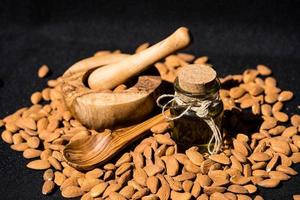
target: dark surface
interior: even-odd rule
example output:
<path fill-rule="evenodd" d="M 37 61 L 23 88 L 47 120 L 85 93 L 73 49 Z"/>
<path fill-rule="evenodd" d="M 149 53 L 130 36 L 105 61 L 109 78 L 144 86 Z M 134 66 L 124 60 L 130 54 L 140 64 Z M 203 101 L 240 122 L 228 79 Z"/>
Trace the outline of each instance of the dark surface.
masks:
<path fill-rule="evenodd" d="M 115 1 L 86 1 L 78 3 L 71 1 L 8 1 L 0 1 L 0 119 L 21 107 L 29 105 L 30 94 L 45 87 L 48 79 L 44 80 L 38 79 L 36 72 L 41 64 L 48 64 L 54 73 L 48 78 L 54 78 L 61 74 L 74 62 L 91 55 L 98 50 L 107 49 L 113 50 L 120 49 L 125 52 L 132 53 L 137 46 L 146 41 L 154 43 L 160 40 L 175 30 L 179 25 L 189 27 L 194 37 L 194 43 L 185 51 L 198 55 L 207 55 L 221 76 L 233 73 L 240 73 L 248 67 L 253 67 L 261 63 L 271 66 L 281 88 L 294 91 L 296 97 L 286 108 L 289 113 L 299 113 L 300 91 L 299 77 L 300 73 L 299 38 L 299 1 L 252 1 L 215 1 L 207 0 L 200 3 L 184 1 L 149 1 L 136 3 L 132 1 L 121 2 Z M 25 167 L 27 162 L 20 153 L 12 151 L 9 146 L 0 141 L 0 199 L 31 199 L 61 199 L 59 192 L 46 197 L 41 194 L 42 173 L 30 170 Z M 291 199 L 293 194 L 300 193 L 300 176 L 296 176 L 276 189 L 260 190 L 265 199 Z M 296 169 L 300 172 L 299 164 Z"/>

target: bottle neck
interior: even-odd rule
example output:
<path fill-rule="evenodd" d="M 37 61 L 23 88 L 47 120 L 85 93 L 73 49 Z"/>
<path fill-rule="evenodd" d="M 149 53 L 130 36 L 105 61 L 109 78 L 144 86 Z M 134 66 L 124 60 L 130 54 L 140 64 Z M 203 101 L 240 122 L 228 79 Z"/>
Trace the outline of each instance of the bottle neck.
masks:
<path fill-rule="evenodd" d="M 203 88 L 202 92 L 198 93 L 192 93 L 184 90 L 180 87 L 179 82 L 177 77 L 174 84 L 174 88 L 177 95 L 184 101 L 185 97 L 187 99 L 196 99 L 201 101 L 202 100 L 209 100 L 213 101 L 219 99 L 219 95 L 220 83 L 219 79 L 217 78 L 213 81 L 210 83 L 203 86 Z"/>

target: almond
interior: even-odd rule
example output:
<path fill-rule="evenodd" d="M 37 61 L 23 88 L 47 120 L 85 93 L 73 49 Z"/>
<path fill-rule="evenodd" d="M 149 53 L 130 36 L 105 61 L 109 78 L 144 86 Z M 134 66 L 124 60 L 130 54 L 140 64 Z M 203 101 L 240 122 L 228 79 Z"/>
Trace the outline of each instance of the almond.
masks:
<path fill-rule="evenodd" d="M 251 157 L 253 160 L 258 162 L 263 161 L 267 161 L 271 159 L 271 158 L 268 154 L 261 152 L 256 152 L 252 154 Z"/>
<path fill-rule="evenodd" d="M 143 186 L 146 186 L 147 176 L 146 172 L 141 168 L 136 168 L 133 173 L 133 179 L 139 184 Z"/>
<path fill-rule="evenodd" d="M 62 196 L 66 198 L 73 198 L 81 196 L 83 193 L 79 187 L 75 186 L 70 186 L 66 188 L 62 191 Z"/>
<path fill-rule="evenodd" d="M 40 156 L 42 152 L 41 150 L 31 149 L 26 149 L 23 153 L 23 157 L 28 159 L 35 158 Z"/>
<path fill-rule="evenodd" d="M 165 162 L 166 165 L 167 175 L 172 176 L 178 175 L 177 174 L 179 170 L 179 164 L 177 160 L 176 160 L 174 156 L 166 156 L 161 159 Z"/>
<path fill-rule="evenodd" d="M 153 133 L 157 134 L 161 134 L 167 131 L 169 127 L 169 123 L 167 122 L 163 122 L 161 123 L 160 123 L 154 126 L 150 129 Z"/>
<path fill-rule="evenodd" d="M 105 190 L 108 186 L 108 183 L 104 182 L 100 182 L 102 183 L 99 183 L 93 187 L 90 191 L 92 197 L 97 197 L 101 195 Z"/>
<path fill-rule="evenodd" d="M 159 144 L 174 145 L 175 143 L 172 139 L 165 135 L 160 134 L 156 134 L 155 136 L 154 134 L 154 137 Z"/>
<path fill-rule="evenodd" d="M 232 184 L 234 185 L 230 185 L 227 190 L 234 193 L 241 194 L 247 194 L 248 192 L 248 190 L 242 186 L 240 185 L 236 185 Z"/>
<path fill-rule="evenodd" d="M 171 193 L 171 199 L 178 200 L 187 200 L 191 199 L 191 194 L 187 192 L 181 193 L 173 191 Z"/>
<path fill-rule="evenodd" d="M 273 179 L 279 179 L 281 181 L 285 180 L 289 180 L 290 178 L 291 177 L 286 174 L 282 172 L 278 171 L 270 171 L 269 173 L 269 177 Z"/>
<path fill-rule="evenodd" d="M 46 182 L 48 180 L 49 181 L 54 179 L 54 173 L 52 169 L 48 169 L 44 172 L 43 177 L 43 178 Z"/>
<path fill-rule="evenodd" d="M 278 101 L 282 101 L 280 102 L 284 101 L 288 101 L 292 99 L 293 97 L 293 92 L 289 91 L 283 91 L 279 94 L 278 99 Z"/>
<path fill-rule="evenodd" d="M 224 165 L 228 165 L 232 163 L 231 162 L 229 158 L 225 155 L 221 154 L 214 154 L 216 155 L 211 155 L 209 158 L 214 161 L 220 163 Z"/>
<path fill-rule="evenodd" d="M 162 175 L 159 175 L 157 176 L 161 183 L 161 187 L 159 189 L 157 193 L 157 197 L 158 196 L 160 200 L 168 200 L 170 196 L 170 185 L 169 187 L 168 183 Z"/>
<path fill-rule="evenodd" d="M 54 182 L 50 180 L 46 180 L 43 185 L 42 188 L 42 194 L 46 195 L 49 194 L 54 190 L 55 184 Z"/>
<path fill-rule="evenodd" d="M 129 186 L 126 186 L 122 189 L 121 189 L 119 193 L 128 199 L 131 199 L 132 195 L 133 197 L 134 192 L 135 192 L 133 187 L 128 185 Z"/>
<path fill-rule="evenodd" d="M 288 143 L 289 142 L 287 142 L 283 140 L 277 139 L 273 138 L 275 139 L 270 140 L 271 147 L 275 152 L 284 154 L 288 156 L 291 152 L 290 147 Z"/>
<path fill-rule="evenodd" d="M 6 130 L 4 130 L 1 135 L 2 140 L 7 143 L 10 144 L 14 143 L 13 142 L 12 137 L 12 133 L 10 131 Z"/>
<path fill-rule="evenodd" d="M 280 182 L 280 180 L 276 179 L 269 178 L 271 179 L 266 179 L 258 183 L 259 186 L 266 188 L 273 188 L 278 186 Z"/>
<path fill-rule="evenodd" d="M 46 65 L 42 65 L 38 70 L 38 76 L 39 78 L 43 78 L 48 74 L 49 70 L 48 66 Z"/>
<path fill-rule="evenodd" d="M 283 172 L 289 175 L 297 175 L 298 173 L 298 172 L 291 168 L 286 166 L 280 165 L 279 164 L 276 168 L 277 171 Z"/>
<path fill-rule="evenodd" d="M 29 162 L 27 165 L 28 168 L 38 170 L 44 170 L 50 168 L 50 165 L 48 161 L 46 160 L 36 160 Z"/>

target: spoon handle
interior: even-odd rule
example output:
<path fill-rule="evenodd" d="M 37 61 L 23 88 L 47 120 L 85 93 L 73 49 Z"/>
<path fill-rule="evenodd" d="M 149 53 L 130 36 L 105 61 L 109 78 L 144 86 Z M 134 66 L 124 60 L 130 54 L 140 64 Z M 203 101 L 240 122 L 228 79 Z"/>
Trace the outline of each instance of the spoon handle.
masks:
<path fill-rule="evenodd" d="M 170 115 L 170 109 L 166 110 L 164 114 L 160 114 L 153 117 L 149 119 L 144 122 L 137 125 L 127 131 L 122 132 L 118 133 L 116 132 L 114 136 L 115 137 L 122 138 L 122 139 L 117 141 L 115 145 L 116 146 L 123 145 L 134 140 L 143 134 L 152 127 L 157 124 L 163 121 L 165 118 L 164 115 L 165 115 L 168 116 Z"/>

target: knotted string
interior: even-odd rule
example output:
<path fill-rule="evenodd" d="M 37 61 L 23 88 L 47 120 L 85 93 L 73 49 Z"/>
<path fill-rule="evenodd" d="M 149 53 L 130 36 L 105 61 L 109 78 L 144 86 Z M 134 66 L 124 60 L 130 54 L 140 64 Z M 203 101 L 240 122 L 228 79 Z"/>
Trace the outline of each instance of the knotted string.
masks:
<path fill-rule="evenodd" d="M 208 110 L 209 106 L 214 102 L 210 100 L 205 100 L 199 101 L 198 99 L 190 97 L 186 97 L 191 101 L 189 103 L 185 103 L 175 91 L 175 94 L 165 94 L 160 96 L 156 101 L 157 105 L 162 108 L 162 113 L 165 118 L 169 120 L 175 120 L 180 118 L 190 110 L 194 111 L 198 117 L 202 118 L 205 121 L 212 131 L 212 136 L 208 144 L 208 152 L 211 154 L 215 154 L 220 150 L 222 142 L 222 136 L 220 131 L 218 127 L 215 123 L 212 117 L 208 117 L 209 110 L 208 112 Z M 179 106 L 186 106 L 186 109 L 179 115 L 174 117 L 170 117 L 165 114 L 165 110 L 167 109 L 168 105 L 175 101 Z M 160 104 L 160 100 L 164 98 L 171 98 L 169 97 L 173 98 L 170 100 L 165 104 L 164 105 Z M 213 148 L 214 149 L 211 149 L 211 145 L 214 140 L 215 142 Z"/>

